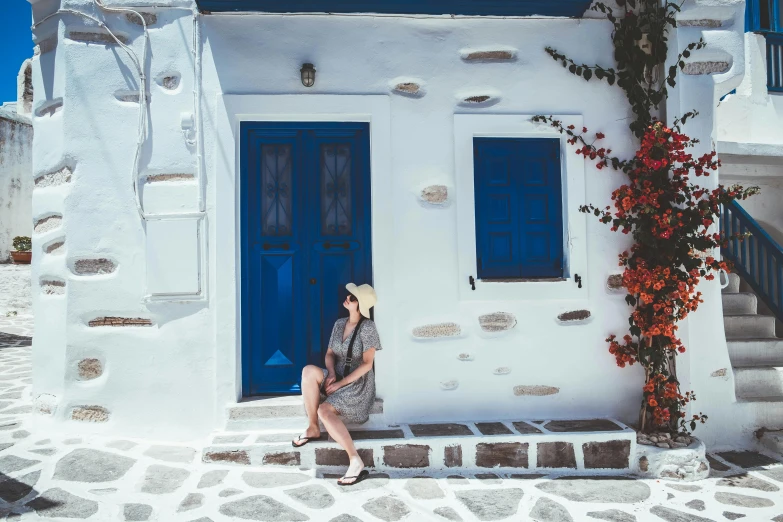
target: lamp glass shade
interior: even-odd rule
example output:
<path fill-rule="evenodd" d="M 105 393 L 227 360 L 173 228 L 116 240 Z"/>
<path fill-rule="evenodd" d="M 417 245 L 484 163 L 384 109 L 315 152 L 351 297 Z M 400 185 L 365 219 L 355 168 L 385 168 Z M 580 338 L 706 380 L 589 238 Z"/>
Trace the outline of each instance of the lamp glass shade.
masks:
<path fill-rule="evenodd" d="M 300 70 L 302 84 L 306 87 L 312 87 L 315 82 L 315 75 L 316 71 L 312 63 L 305 63 Z"/>

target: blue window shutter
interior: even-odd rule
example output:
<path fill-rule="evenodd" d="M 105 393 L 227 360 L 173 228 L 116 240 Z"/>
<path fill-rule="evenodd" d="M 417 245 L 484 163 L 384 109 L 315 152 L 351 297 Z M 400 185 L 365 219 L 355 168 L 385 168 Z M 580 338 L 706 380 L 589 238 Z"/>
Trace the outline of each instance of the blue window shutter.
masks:
<path fill-rule="evenodd" d="M 475 209 L 478 279 L 530 278 L 550 278 L 563 276 L 563 235 L 562 188 L 559 155 L 559 139 L 538 139 L 474 138 Z"/>

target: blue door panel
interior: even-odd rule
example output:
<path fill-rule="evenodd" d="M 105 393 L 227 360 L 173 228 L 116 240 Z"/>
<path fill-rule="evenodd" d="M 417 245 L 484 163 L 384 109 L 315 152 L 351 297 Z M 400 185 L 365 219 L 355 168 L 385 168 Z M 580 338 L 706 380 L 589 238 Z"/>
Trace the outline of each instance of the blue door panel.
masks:
<path fill-rule="evenodd" d="M 334 253 L 316 252 L 315 262 L 320 283 L 314 290 L 315 296 L 313 313 L 320 313 L 319 323 L 321 328 L 314 328 L 312 332 L 314 336 L 311 343 L 311 351 L 308 356 L 310 363 L 322 365 L 334 323 L 338 318 L 346 314 L 341 304 L 348 294 L 345 288 L 346 281 L 352 280 L 352 274 L 356 273 L 356 267 L 354 261 L 356 252 Z"/>
<path fill-rule="evenodd" d="M 369 124 L 359 123 L 242 122 L 240 130 L 242 269 L 242 329 L 243 395 L 299 393 L 300 370 L 307 364 L 323 365 L 328 341 L 334 321 L 344 312 L 341 305 L 346 295 L 345 284 L 350 281 L 360 284 L 371 283 L 369 144 Z"/>
<path fill-rule="evenodd" d="M 475 205 L 478 278 L 484 279 L 563 277 L 563 242 L 562 187 L 559 158 L 559 139 L 538 139 L 474 138 Z"/>

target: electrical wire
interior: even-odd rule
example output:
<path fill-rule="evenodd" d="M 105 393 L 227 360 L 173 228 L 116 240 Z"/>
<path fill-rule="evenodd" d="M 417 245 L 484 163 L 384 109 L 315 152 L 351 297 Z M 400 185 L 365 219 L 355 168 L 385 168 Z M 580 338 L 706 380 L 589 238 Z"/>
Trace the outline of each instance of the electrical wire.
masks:
<path fill-rule="evenodd" d="M 60 9 L 37 22 L 30 28 L 34 30 L 47 21 L 62 14 L 69 14 L 82 17 L 93 22 L 106 31 L 109 35 L 126 53 L 135 67 L 138 81 L 139 95 L 138 135 L 131 172 L 131 181 L 136 209 L 141 219 L 145 222 L 148 217 L 144 210 L 140 194 L 140 170 L 141 152 L 148 136 L 147 131 L 148 119 L 148 79 L 146 74 L 148 50 L 150 43 L 149 33 L 146 20 L 141 12 L 128 7 L 110 7 L 105 5 L 102 0 L 92 0 L 99 9 L 112 13 L 127 13 L 136 17 L 140 20 L 144 35 L 142 55 L 140 59 L 133 49 L 127 45 L 101 20 L 89 14 L 77 10 L 66 8 Z M 176 7 L 171 9 L 187 10 L 193 14 L 194 24 L 193 37 L 194 73 L 194 82 L 201 81 L 196 76 L 200 59 L 196 46 L 200 36 L 198 29 L 197 14 L 193 9 Z M 205 199 L 203 195 L 203 175 L 200 163 L 197 167 L 199 171 L 199 212 L 203 213 L 205 209 Z M 200 106 L 200 90 L 196 87 L 194 91 L 194 117 L 198 118 Z M 202 162 L 201 146 L 202 141 L 200 129 L 196 131 L 197 161 Z"/>
<path fill-rule="evenodd" d="M 138 124 L 139 128 L 138 137 L 131 174 L 133 191 L 137 210 L 141 219 L 145 221 L 146 217 L 140 195 L 139 176 L 141 152 L 147 137 L 147 92 L 146 61 L 148 53 L 149 39 L 149 34 L 145 18 L 141 13 L 130 8 L 108 7 L 103 4 L 101 0 L 93 0 L 97 7 L 108 12 L 123 13 L 129 13 L 138 17 L 143 28 L 144 38 L 142 56 L 140 61 L 133 51 L 112 34 L 114 38 L 133 58 L 134 63 L 137 67 L 139 77 L 138 81 L 139 89 L 139 109 Z"/>
<path fill-rule="evenodd" d="M 138 76 L 139 94 L 139 130 L 137 144 L 131 174 L 135 201 L 137 210 L 142 220 L 146 220 L 138 189 L 138 174 L 141 149 L 146 138 L 146 119 L 147 92 L 145 71 L 148 37 L 146 22 L 141 14 L 130 9 L 107 8 L 98 0 L 93 0 L 98 7 L 104 9 L 130 12 L 137 15 L 142 21 L 145 35 L 144 48 L 144 54 L 141 61 L 132 49 L 121 41 L 116 35 L 102 20 L 81 11 L 67 8 L 60 9 L 32 25 L 31 30 L 35 29 L 47 21 L 62 14 L 70 14 L 90 20 L 106 31 L 127 54 L 135 67 Z"/>

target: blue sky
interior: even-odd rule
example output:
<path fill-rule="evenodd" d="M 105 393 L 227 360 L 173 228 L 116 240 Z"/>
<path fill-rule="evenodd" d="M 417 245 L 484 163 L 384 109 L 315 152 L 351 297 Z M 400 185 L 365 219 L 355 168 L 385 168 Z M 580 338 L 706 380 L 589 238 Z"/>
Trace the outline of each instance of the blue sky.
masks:
<path fill-rule="evenodd" d="M 31 23 L 31 7 L 27 0 L 0 0 L 3 4 L 0 11 L 4 20 L 3 28 L 0 33 L 0 102 L 16 101 L 16 77 L 23 61 L 32 56 L 33 43 L 30 29 Z"/>

